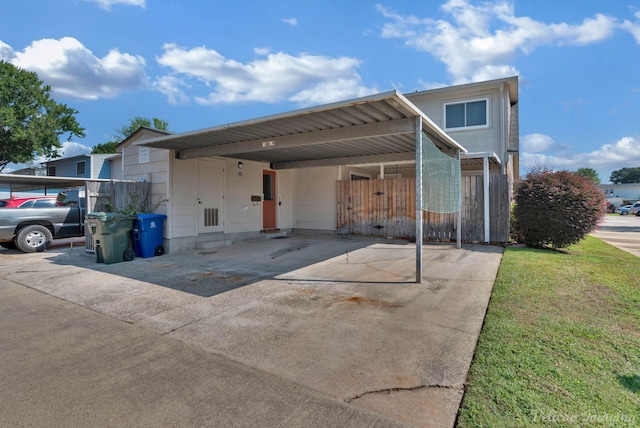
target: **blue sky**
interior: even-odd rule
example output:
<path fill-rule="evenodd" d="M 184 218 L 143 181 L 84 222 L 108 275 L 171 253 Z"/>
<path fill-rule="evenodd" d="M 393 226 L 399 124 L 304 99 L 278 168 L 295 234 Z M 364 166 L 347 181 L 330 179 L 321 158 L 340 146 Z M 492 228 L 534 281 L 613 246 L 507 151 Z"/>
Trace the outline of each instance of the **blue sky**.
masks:
<path fill-rule="evenodd" d="M 326 0 L 237 0 L 227 2 L 204 0 L 28 0 L 4 2 L 0 30 L 0 59 L 37 73 L 42 81 L 52 86 L 54 99 L 79 111 L 77 117 L 88 136 L 64 145 L 65 157 L 88 152 L 94 145 L 111 140 L 117 130 L 135 116 L 156 117 L 167 121 L 172 132 L 184 132 L 395 89 L 405 92 L 517 75 L 520 79 L 520 117 L 521 173 L 538 164 L 557 169 L 594 168 L 606 184 L 613 169 L 640 166 L 640 2 L 629 0 L 590 2 L 581 0 L 491 1 L 449 0 L 330 1 Z"/>

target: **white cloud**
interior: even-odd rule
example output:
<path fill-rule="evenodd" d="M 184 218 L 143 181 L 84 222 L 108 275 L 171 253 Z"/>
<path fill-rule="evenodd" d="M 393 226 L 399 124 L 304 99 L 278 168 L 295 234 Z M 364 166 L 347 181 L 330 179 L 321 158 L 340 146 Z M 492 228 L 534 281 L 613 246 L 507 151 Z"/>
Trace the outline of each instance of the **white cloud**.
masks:
<path fill-rule="evenodd" d="M 636 19 L 636 22 L 632 22 L 628 20 L 625 20 L 622 25 L 622 28 L 630 32 L 635 38 L 637 43 L 640 44 L 640 11 L 636 11 L 634 15 Z"/>
<path fill-rule="evenodd" d="M 285 18 L 287 19 L 283 19 L 282 21 L 292 26 L 292 27 L 296 27 L 298 24 L 297 18 Z"/>
<path fill-rule="evenodd" d="M 321 102 L 327 102 L 374 93 L 376 89 L 362 86 L 360 77 L 356 70 L 360 63 L 357 59 L 346 57 L 330 57 L 318 55 L 302 54 L 295 56 L 280 52 L 272 53 L 265 49 L 254 50 L 260 57 L 248 63 L 244 63 L 226 58 L 216 51 L 201 47 L 185 49 L 173 44 L 166 44 L 163 53 L 157 60 L 161 65 L 172 69 L 174 85 L 186 84 L 184 79 L 194 79 L 213 88 L 208 96 L 195 98 L 199 104 L 208 104 L 256 102 L 275 103 L 285 101 L 292 101 L 305 105 Z"/>
<path fill-rule="evenodd" d="M 115 5 L 138 6 L 136 7 L 146 8 L 146 0 L 84 0 L 84 1 L 93 3 L 97 3 L 100 7 L 106 10 L 110 10 L 111 6 Z"/>
<path fill-rule="evenodd" d="M 65 37 L 61 39 L 43 39 L 35 41 L 21 52 L 14 52 L 7 44 L 0 44 L 0 57 L 23 69 L 37 73 L 40 79 L 51 86 L 56 96 L 64 98 L 92 100 L 103 98 L 114 98 L 124 91 L 138 89 L 146 87 L 148 78 L 144 70 L 145 61 L 142 57 L 120 52 L 114 49 L 102 58 L 97 57 L 78 40 L 71 37 Z"/>
<path fill-rule="evenodd" d="M 560 145 L 550 137 L 542 134 L 532 134 L 520 138 L 523 144 L 521 156 L 521 165 L 525 170 L 536 166 L 546 166 L 555 169 L 564 169 L 575 170 L 581 167 L 589 167 L 601 171 L 609 171 L 627 167 L 637 167 L 640 163 L 640 138 L 634 137 L 624 137 L 613 143 L 603 145 L 596 150 L 586 153 L 574 153 L 568 150 L 568 146 Z M 606 180 L 610 176 L 601 174 L 601 179 Z"/>
<path fill-rule="evenodd" d="M 167 96 L 169 103 L 173 105 L 182 104 L 186 104 L 188 101 L 188 97 L 181 88 L 190 86 L 186 82 L 174 76 L 165 76 L 157 79 L 153 85 L 155 89 Z"/>
<path fill-rule="evenodd" d="M 15 58 L 15 54 L 13 50 L 9 45 L 5 43 L 0 40 L 0 59 L 1 61 L 10 62 Z"/>
<path fill-rule="evenodd" d="M 449 0 L 441 8 L 451 19 L 434 20 L 402 15 L 381 6 L 377 8 L 389 21 L 383 26 L 382 37 L 405 39 L 407 45 L 421 51 L 429 53 L 444 63 L 456 84 L 502 77 L 518 74 L 518 70 L 508 64 L 520 53 L 528 53 L 539 46 L 548 44 L 571 45 L 585 45 L 595 43 L 611 36 L 619 24 L 615 18 L 600 14 L 583 20 L 580 24 L 555 23 L 551 24 L 536 21 L 528 17 L 519 17 L 515 15 L 513 4 L 507 1 L 499 1 L 487 2 L 475 5 L 466 0 Z"/>
<path fill-rule="evenodd" d="M 555 142 L 552 137 L 544 134 L 534 133 L 522 137 L 520 140 L 522 147 L 522 151 L 529 153 L 552 152 L 563 151 L 568 149 L 570 147 Z"/>

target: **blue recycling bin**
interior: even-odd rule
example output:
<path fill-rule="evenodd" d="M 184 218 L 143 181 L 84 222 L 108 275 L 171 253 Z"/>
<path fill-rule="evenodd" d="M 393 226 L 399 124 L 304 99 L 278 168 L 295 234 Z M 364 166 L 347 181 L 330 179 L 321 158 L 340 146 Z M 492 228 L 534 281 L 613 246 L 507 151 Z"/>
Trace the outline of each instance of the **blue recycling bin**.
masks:
<path fill-rule="evenodd" d="M 167 216 L 162 214 L 137 214 L 133 226 L 133 237 L 135 253 L 137 257 L 147 258 L 155 256 L 159 256 L 164 254 L 163 239 L 163 231 L 164 221 Z"/>

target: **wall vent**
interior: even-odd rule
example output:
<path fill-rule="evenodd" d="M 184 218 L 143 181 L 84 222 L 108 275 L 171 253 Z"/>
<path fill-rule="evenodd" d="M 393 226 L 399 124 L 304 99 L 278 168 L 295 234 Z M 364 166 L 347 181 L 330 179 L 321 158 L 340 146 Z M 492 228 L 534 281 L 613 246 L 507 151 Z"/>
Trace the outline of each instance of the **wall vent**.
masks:
<path fill-rule="evenodd" d="M 218 212 L 218 208 L 205 208 L 204 211 L 204 227 L 214 226 L 218 226 L 219 224 Z"/>

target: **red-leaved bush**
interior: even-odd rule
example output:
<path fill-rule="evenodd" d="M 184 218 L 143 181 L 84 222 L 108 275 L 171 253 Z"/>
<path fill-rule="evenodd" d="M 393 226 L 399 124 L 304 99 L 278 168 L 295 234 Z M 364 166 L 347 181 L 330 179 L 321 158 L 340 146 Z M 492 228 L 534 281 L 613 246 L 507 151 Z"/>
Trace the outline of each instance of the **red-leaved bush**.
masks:
<path fill-rule="evenodd" d="M 595 229 L 605 215 L 605 196 L 594 182 L 574 173 L 566 171 L 553 172 L 546 169 L 537 169 L 530 172 L 517 184 L 515 190 L 514 229 L 516 240 L 534 247 L 542 247 L 563 248 L 578 242 Z"/>

